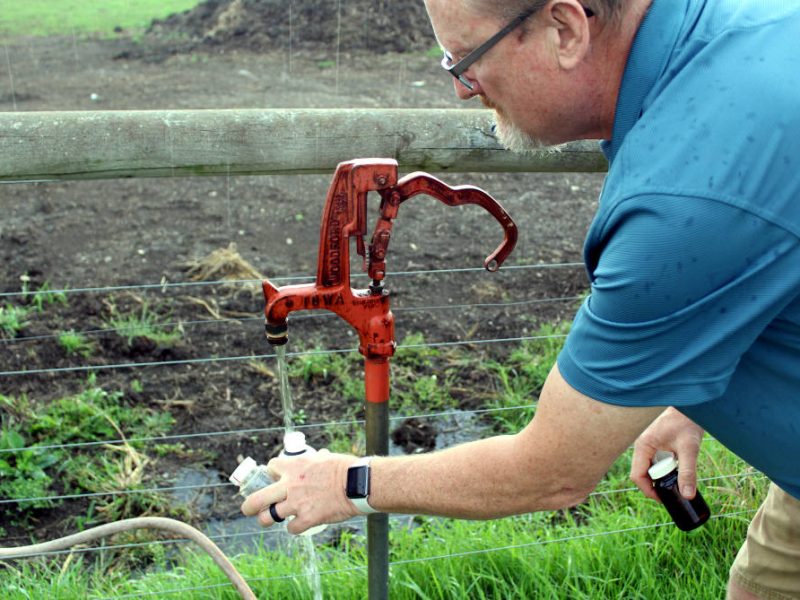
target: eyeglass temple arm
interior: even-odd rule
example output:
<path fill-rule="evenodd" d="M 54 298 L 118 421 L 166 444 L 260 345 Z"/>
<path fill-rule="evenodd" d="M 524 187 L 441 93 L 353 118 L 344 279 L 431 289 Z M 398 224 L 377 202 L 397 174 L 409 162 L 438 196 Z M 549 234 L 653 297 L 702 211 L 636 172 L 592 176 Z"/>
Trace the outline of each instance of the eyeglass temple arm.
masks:
<path fill-rule="evenodd" d="M 460 61 L 449 71 L 455 76 L 471 90 L 473 86 L 467 84 L 461 76 L 464 72 L 490 48 L 534 13 L 539 8 L 531 8 L 518 16 L 485 42 Z M 589 18 L 593 17 L 595 13 L 592 9 L 583 6 L 584 13 Z"/>

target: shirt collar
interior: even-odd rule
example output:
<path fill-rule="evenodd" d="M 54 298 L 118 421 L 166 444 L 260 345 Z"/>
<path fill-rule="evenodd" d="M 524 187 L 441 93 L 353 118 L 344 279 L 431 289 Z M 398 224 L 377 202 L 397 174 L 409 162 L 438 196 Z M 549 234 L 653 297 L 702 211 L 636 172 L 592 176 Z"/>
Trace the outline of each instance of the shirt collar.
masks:
<path fill-rule="evenodd" d="M 653 0 L 634 39 L 623 76 L 618 97 L 611 140 L 601 141 L 601 149 L 610 163 L 612 163 L 626 136 L 643 113 L 646 98 L 663 72 L 672 52 L 691 0 Z"/>

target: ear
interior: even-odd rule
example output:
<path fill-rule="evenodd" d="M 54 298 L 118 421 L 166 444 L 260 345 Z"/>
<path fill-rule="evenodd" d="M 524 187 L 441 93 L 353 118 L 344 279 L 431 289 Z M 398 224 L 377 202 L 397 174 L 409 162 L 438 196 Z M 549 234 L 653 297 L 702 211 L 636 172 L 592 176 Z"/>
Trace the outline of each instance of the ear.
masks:
<path fill-rule="evenodd" d="M 548 6 L 548 15 L 550 23 L 555 29 L 556 41 L 557 46 L 554 48 L 560 67 L 565 70 L 571 70 L 577 67 L 585 57 L 589 50 L 591 33 L 588 19 L 581 4 L 575 0 L 557 0 Z"/>

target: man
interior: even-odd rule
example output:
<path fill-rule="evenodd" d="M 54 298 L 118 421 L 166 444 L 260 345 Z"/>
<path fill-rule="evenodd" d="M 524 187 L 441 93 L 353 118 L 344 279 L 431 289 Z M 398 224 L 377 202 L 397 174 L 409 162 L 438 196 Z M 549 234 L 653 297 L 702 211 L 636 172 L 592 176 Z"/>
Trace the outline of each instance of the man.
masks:
<path fill-rule="evenodd" d="M 585 258 L 593 292 L 578 312 L 567 342 L 542 391 L 534 420 L 518 434 L 491 438 L 426 455 L 372 460 L 370 497 L 355 504 L 344 495 L 345 480 L 355 457 L 325 454 L 310 462 L 273 460 L 269 466 L 279 481 L 248 499 L 242 509 L 269 526 L 277 518 L 296 515 L 288 530 L 297 533 L 317 523 L 339 521 L 369 509 L 483 519 L 574 505 L 586 497 L 620 454 L 636 441 L 632 478 L 645 493 L 654 497 L 646 471 L 657 450 L 673 451 L 681 463 L 681 492 L 690 499 L 695 493 L 695 463 L 704 428 L 777 484 L 773 485 L 730 574 L 729 598 L 800 598 L 800 176 L 800 53 L 796 52 L 800 12 L 796 2 L 771 0 L 555 0 L 425 0 L 459 98 L 477 97 L 496 112 L 498 137 L 511 149 L 521 151 L 578 139 L 600 139 L 610 165 L 597 214 L 586 239 Z"/>

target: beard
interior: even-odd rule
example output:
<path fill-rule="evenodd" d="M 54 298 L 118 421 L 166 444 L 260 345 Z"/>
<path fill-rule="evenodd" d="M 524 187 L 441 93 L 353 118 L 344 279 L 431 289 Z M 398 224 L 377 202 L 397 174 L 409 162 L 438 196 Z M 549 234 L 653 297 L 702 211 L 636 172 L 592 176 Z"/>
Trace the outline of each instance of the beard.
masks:
<path fill-rule="evenodd" d="M 531 154 L 540 152 L 544 150 L 555 152 L 560 151 L 559 147 L 550 145 L 543 140 L 535 137 L 528 133 L 512 122 L 508 116 L 495 104 L 481 94 L 480 98 L 482 103 L 488 108 L 494 110 L 495 114 L 495 134 L 499 142 L 506 148 L 512 152 L 520 154 Z"/>

